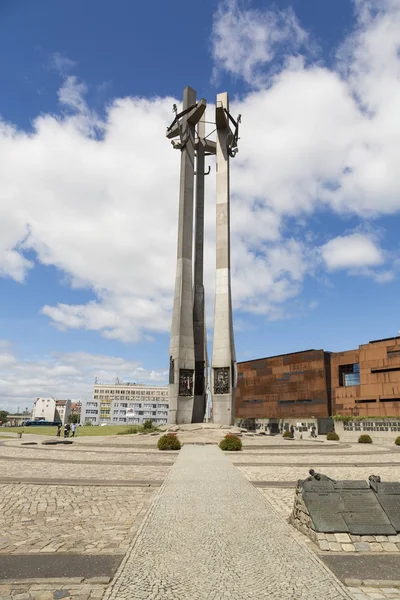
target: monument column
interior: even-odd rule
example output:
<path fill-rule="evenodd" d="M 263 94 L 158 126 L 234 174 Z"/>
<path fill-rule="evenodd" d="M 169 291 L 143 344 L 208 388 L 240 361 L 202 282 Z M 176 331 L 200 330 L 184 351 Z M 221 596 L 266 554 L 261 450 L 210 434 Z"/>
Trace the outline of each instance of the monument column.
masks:
<path fill-rule="evenodd" d="M 195 129 L 197 124 L 205 110 L 206 103 L 203 99 L 196 104 L 196 91 L 187 86 L 184 91 L 183 102 L 183 110 L 175 119 L 167 131 L 167 137 L 171 139 L 179 136 L 179 141 L 172 144 L 181 151 L 181 154 L 177 261 L 170 344 L 169 407 L 169 423 L 180 424 L 192 422 L 193 408 L 195 359 L 194 355 L 192 257 L 193 247 L 193 209 L 194 185 Z"/>
<path fill-rule="evenodd" d="M 194 295 L 193 316 L 194 338 L 195 369 L 193 423 L 203 423 L 206 407 L 206 380 L 205 373 L 207 368 L 205 314 L 205 297 L 203 275 L 204 247 L 204 202 L 205 188 L 204 184 L 205 178 L 205 120 L 199 122 L 197 127 L 198 139 L 196 147 L 196 195 L 194 273 Z"/>
<path fill-rule="evenodd" d="M 229 128 L 229 102 L 227 93 L 217 94 L 216 113 L 217 141 L 216 146 L 216 273 L 214 327 L 211 378 L 213 423 L 224 425 L 231 425 L 234 421 L 234 406 L 236 382 L 236 359 L 234 343 L 231 292 L 230 255 L 230 155 L 234 155 L 233 147 L 237 140 L 237 130 L 236 138 Z"/>

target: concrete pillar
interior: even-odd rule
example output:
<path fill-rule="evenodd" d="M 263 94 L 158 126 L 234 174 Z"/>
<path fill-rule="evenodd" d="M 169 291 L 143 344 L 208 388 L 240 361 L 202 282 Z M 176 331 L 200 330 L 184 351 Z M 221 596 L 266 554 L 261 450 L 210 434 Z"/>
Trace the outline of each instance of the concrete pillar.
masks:
<path fill-rule="evenodd" d="M 194 339 L 195 369 L 193 423 L 203 423 L 206 407 L 206 380 L 205 375 L 207 366 L 206 353 L 205 304 L 205 298 L 203 276 L 204 238 L 204 218 L 205 144 L 205 123 L 204 119 L 198 123 L 197 130 L 198 136 L 196 158 L 196 200 L 195 223 L 194 281 L 194 294 L 193 317 Z"/>
<path fill-rule="evenodd" d="M 177 262 L 170 343 L 169 410 L 169 422 L 176 424 L 191 423 L 193 414 L 194 376 L 195 359 L 194 353 L 193 314 L 193 276 L 192 265 L 193 243 L 193 211 L 194 187 L 195 131 L 196 125 L 204 113 L 206 104 L 202 98 L 196 105 L 196 91 L 186 86 L 183 97 L 183 114 L 178 115 L 171 126 L 167 131 L 167 137 L 171 139 L 179 136 L 179 142 L 174 144 L 181 152 Z"/>
<path fill-rule="evenodd" d="M 228 144 L 232 136 L 226 111 L 229 111 L 228 93 L 217 94 L 216 113 L 217 139 L 216 150 L 216 275 L 214 329 L 211 376 L 211 385 L 213 422 L 222 425 L 230 425 L 234 423 L 234 408 L 236 381 L 236 359 L 234 343 L 231 292 L 230 253 L 230 161 L 228 149 Z"/>

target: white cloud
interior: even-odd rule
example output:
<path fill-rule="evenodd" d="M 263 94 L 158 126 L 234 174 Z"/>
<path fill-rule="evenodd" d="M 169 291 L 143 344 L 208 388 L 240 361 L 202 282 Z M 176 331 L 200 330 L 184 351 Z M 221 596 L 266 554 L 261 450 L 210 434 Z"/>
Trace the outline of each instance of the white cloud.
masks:
<path fill-rule="evenodd" d="M 299 215 L 312 211 L 323 203 L 339 213 L 354 213 L 362 218 L 393 213 L 400 209 L 400 181 L 398 174 L 397 158 L 400 141 L 400 60 L 398 49 L 400 42 L 400 0 L 387 0 L 376 17 L 364 11 L 366 2 L 358 2 L 358 20 L 355 31 L 341 48 L 338 69 L 329 68 L 316 64 L 307 67 L 298 62 L 297 68 L 283 67 L 274 77 L 269 86 L 250 94 L 234 107 L 235 112 L 243 113 L 243 121 L 239 152 L 235 166 L 239 171 L 233 189 L 244 195 L 264 199 L 268 207 L 281 214 Z M 255 28 L 265 26 L 265 14 L 250 10 L 240 9 L 234 2 L 234 19 L 230 35 L 233 40 L 241 40 L 242 24 L 250 21 Z M 233 54 L 236 72 L 248 80 L 246 66 L 251 57 Z M 224 9 L 218 13 L 215 27 L 223 27 L 226 19 L 231 19 L 232 9 L 223 4 Z M 216 65 L 225 65 L 215 50 L 214 59 Z M 224 68 L 230 73 L 231 66 L 227 63 Z"/>
<path fill-rule="evenodd" d="M 169 330 L 175 270 L 179 157 L 163 134 L 170 121 L 173 98 L 122 98 L 110 103 L 103 119 L 92 112 L 85 101 L 86 85 L 70 74 L 59 91 L 62 116 L 45 114 L 36 119 L 32 133 L 26 133 L 9 124 L 0 123 L 0 274 L 21 281 L 32 264 L 23 255 L 24 249 L 32 250 L 42 264 L 55 266 L 66 276 L 72 287 L 93 290 L 93 302 L 69 306 L 62 300 L 54 306 L 44 305 L 43 312 L 60 328 L 83 328 L 100 332 L 107 337 L 129 341 Z M 317 242 L 308 234 L 306 244 L 285 235 L 285 218 L 289 216 L 307 224 L 307 215 L 327 206 L 339 214 L 354 214 L 361 220 L 397 213 L 400 209 L 400 182 L 397 159 L 400 142 L 400 59 L 396 49 L 400 43 L 400 2 L 393 0 L 374 19 L 359 1 L 357 29 L 342 48 L 337 69 L 314 65 L 283 66 L 268 85 L 231 104 L 233 114 L 243 113 L 239 154 L 232 163 L 232 244 L 233 298 L 236 309 L 270 316 L 282 314 L 282 306 L 300 293 L 306 276 L 316 269 L 316 255 L 311 246 Z M 256 32 L 256 58 L 251 60 L 238 49 L 234 67 L 221 56 L 218 65 L 249 79 L 281 42 L 257 34 L 270 22 L 285 23 L 295 42 L 305 41 L 305 35 L 297 30 L 298 23 L 286 13 L 269 22 L 265 12 L 245 11 L 233 2 L 217 16 L 213 34 L 227 24 L 232 30 L 232 44 L 239 42 L 242 28 L 245 49 L 250 33 Z M 215 255 L 214 170 L 207 180 L 207 241 L 205 258 L 207 298 L 213 297 Z M 395 271 L 381 260 L 383 253 L 371 238 L 364 242 L 364 264 L 348 268 L 361 268 L 378 282 L 389 279 Z M 325 263 L 331 269 L 339 263 L 332 258 Z"/>
<path fill-rule="evenodd" d="M 55 70 L 62 75 L 64 75 L 76 66 L 76 62 L 67 57 L 59 52 L 56 52 L 51 55 L 50 60 L 50 67 Z"/>
<path fill-rule="evenodd" d="M 375 242 L 368 235 L 357 233 L 345 236 L 339 236 L 331 240 L 320 248 L 322 257 L 328 269 L 332 271 L 342 269 L 356 269 L 380 266 L 384 261 L 383 252 Z"/>
<path fill-rule="evenodd" d="M 60 103 L 73 109 L 79 111 L 84 112 L 88 109 L 84 97 L 87 92 L 87 87 L 85 83 L 79 82 L 76 76 L 68 76 L 59 90 L 58 95 Z"/>
<path fill-rule="evenodd" d="M 225 70 L 234 75 L 241 76 L 252 86 L 259 87 L 268 80 L 267 76 L 266 65 L 270 65 L 282 52 L 286 58 L 297 56 L 297 52 L 308 40 L 308 35 L 299 24 L 292 8 L 280 11 L 243 9 L 244 3 L 240 0 L 226 0 L 221 3 L 214 21 L 212 36 L 213 51 L 216 73 L 220 70 Z"/>
<path fill-rule="evenodd" d="M 139 362 L 126 360 L 116 357 L 82 352 L 68 353 L 56 353 L 50 356 L 31 360 L 21 359 L 14 355 L 9 344 L 0 344 L 0 408 L 11 412 L 16 410 L 18 405 L 22 411 L 27 407 L 31 408 L 35 398 L 39 396 L 84 400 L 91 397 L 95 377 L 105 383 L 116 381 L 117 376 L 121 381 L 165 385 L 167 377 L 167 373 L 147 370 Z"/>

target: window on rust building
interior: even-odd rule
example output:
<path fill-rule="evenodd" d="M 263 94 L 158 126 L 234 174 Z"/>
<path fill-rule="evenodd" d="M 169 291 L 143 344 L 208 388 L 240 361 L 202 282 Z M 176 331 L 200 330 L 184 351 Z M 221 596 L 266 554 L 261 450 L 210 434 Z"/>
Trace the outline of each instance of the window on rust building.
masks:
<path fill-rule="evenodd" d="M 359 364 L 355 362 L 354 364 L 340 365 L 338 370 L 339 378 L 339 386 L 353 386 L 360 385 L 360 377 Z"/>

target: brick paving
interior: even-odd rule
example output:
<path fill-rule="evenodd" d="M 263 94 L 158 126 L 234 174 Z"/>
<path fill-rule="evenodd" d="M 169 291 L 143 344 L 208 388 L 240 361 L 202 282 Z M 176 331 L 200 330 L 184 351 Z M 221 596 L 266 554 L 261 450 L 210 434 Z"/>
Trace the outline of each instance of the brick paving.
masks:
<path fill-rule="evenodd" d="M 20 556 L 47 553 L 116 554 L 122 556 L 129 547 L 124 566 L 106 593 L 104 600 L 155 598 L 169 599 L 280 598 L 351 598 L 355 600 L 400 599 L 400 588 L 377 582 L 370 586 L 343 588 L 307 548 L 316 550 L 310 540 L 283 522 L 291 512 L 294 490 L 275 486 L 307 476 L 308 465 L 335 478 L 366 478 L 372 473 L 379 474 L 387 481 L 400 481 L 400 466 L 383 464 L 399 462 L 399 450 L 391 445 L 378 444 L 362 447 L 357 444 L 338 444 L 293 442 L 290 446 L 279 438 L 244 437 L 244 452 L 224 455 L 216 447 L 185 446 L 160 496 L 151 488 L 128 487 L 140 482 L 165 479 L 177 453 L 159 453 L 155 446 L 157 439 L 117 436 L 113 438 L 78 438 L 72 446 L 21 446 L 21 440 L 0 441 L 0 456 L 13 458 L 2 462 L 2 477 L 37 478 L 41 485 L 7 483 L 0 486 L 0 555 Z M 102 598 L 106 586 L 105 582 L 38 580 L 0 583 L 0 600 L 90 600 Z M 245 483 L 243 475 L 249 480 L 270 481 L 270 487 L 257 489 Z M 137 531 L 155 497 L 155 502 L 135 542 Z M 327 582 L 315 592 L 312 580 L 317 577 Z M 99 478 L 110 485 L 93 485 Z M 32 435 L 28 438 L 40 442 L 41 436 Z M 73 485 L 57 485 L 61 479 Z M 269 463 L 251 467 L 248 463 Z"/>
<path fill-rule="evenodd" d="M 313 554 L 298 542 L 291 529 L 263 499 L 260 493 L 247 482 L 216 446 L 184 446 L 138 535 L 105 596 L 106 600 L 166 600 L 220 600 L 225 598 L 240 599 L 320 599 L 333 600 L 351 597 L 340 583 Z"/>
<path fill-rule="evenodd" d="M 14 584 L 0 583 L 0 600 L 100 600 L 102 597 L 106 588 L 106 584 L 88 582 L 70 583 L 42 581 L 38 582 L 29 582 Z"/>
<path fill-rule="evenodd" d="M 12 461 L 2 461 L 1 474 L 4 477 L 11 476 L 17 476 L 22 479 L 32 477 L 40 477 L 44 480 L 49 479 L 82 479 L 86 480 L 93 479 L 107 479 L 111 480 L 116 479 L 143 480 L 145 479 L 156 480 L 164 479 L 168 470 L 168 466 L 161 464 L 160 466 L 140 465 L 115 465 L 102 463 L 100 464 L 76 464 L 65 462 L 33 462 L 28 459 L 22 459 L 18 462 Z"/>
<path fill-rule="evenodd" d="M 80 487 L 15 484 L 0 485 L 0 554 L 26 554 L 32 552 L 79 552 L 92 554 L 103 553 L 113 553 L 124 554 L 138 526 L 138 518 L 144 515 L 152 500 L 154 488 L 94 487 Z"/>

